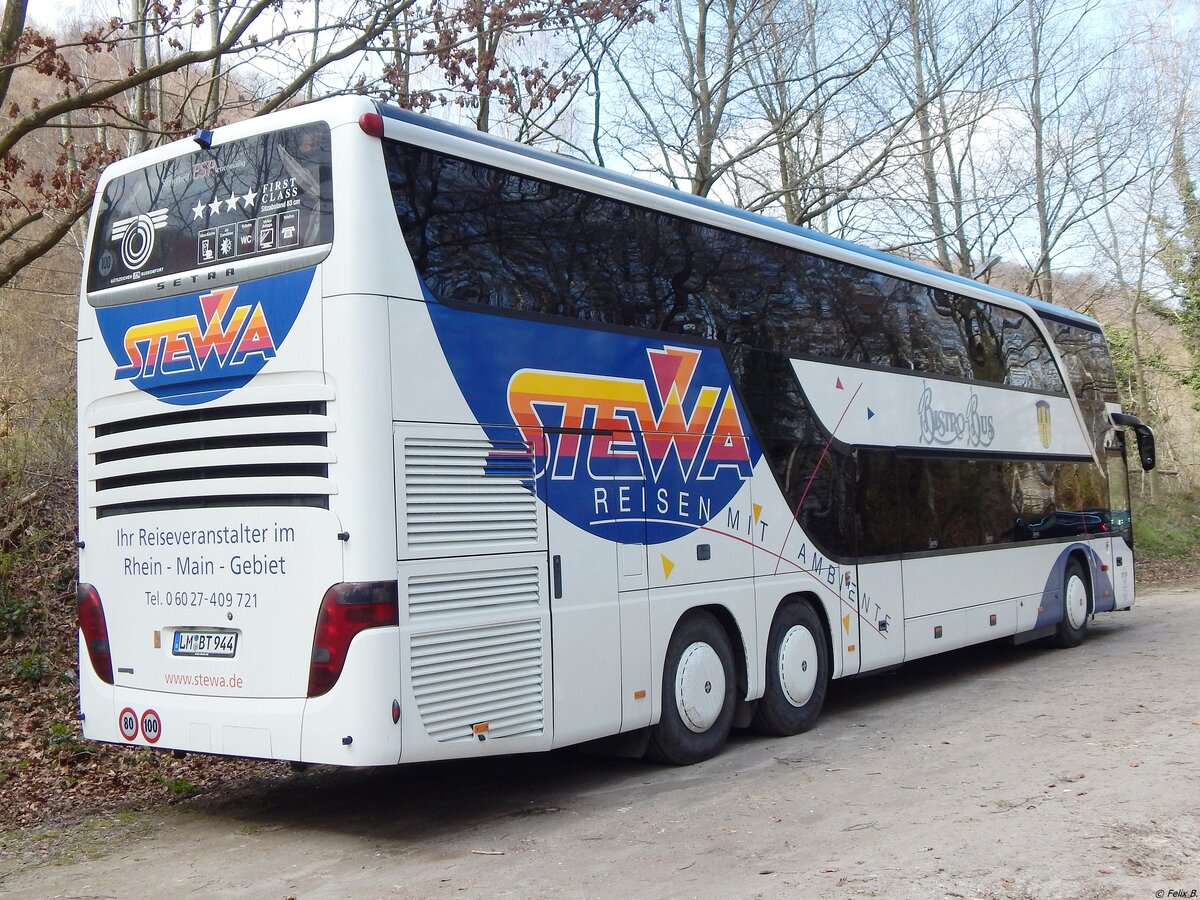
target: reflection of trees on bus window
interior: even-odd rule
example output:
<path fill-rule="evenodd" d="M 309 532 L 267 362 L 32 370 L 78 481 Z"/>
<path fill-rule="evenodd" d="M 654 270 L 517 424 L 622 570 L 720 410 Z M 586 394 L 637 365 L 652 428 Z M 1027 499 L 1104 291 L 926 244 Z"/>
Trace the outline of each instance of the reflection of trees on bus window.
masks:
<path fill-rule="evenodd" d="M 790 359 L 802 355 L 1062 394 L 1065 387 L 1042 334 L 1025 314 L 759 239 L 520 175 L 385 141 L 385 155 L 397 218 L 418 272 L 432 294 L 442 300 L 719 341 L 772 471 L 803 527 L 824 555 L 837 558 L 937 551 L 1034 538 L 1033 521 L 1063 520 L 1094 493 L 1073 485 L 1088 472 L 1086 465 L 1013 463 L 989 459 L 903 457 L 892 450 L 848 449 L 831 443 L 808 409 Z M 1034 490 L 1034 477 L 1051 490 Z"/>
<path fill-rule="evenodd" d="M 96 291 L 128 280 L 126 270 L 98 271 L 114 221 L 165 211 L 166 219 L 155 224 L 152 256 L 141 268 L 148 274 L 174 274 L 227 259 L 242 258 L 291 246 L 310 246 L 331 242 L 333 233 L 330 149 L 328 126 L 316 123 L 196 150 L 111 180 L 102 195 L 87 289 Z M 264 211 L 264 187 L 293 178 L 300 189 L 296 200 L 288 200 L 302 231 L 286 244 L 266 247 L 252 241 L 245 245 L 234 229 L 281 210 L 278 205 Z M 222 232 L 220 253 L 210 236 L 207 255 L 203 251 L 201 234 Z"/>
<path fill-rule="evenodd" d="M 1100 331 L 1050 320 L 1049 325 L 1052 337 L 1067 368 L 1067 373 L 1091 433 L 1098 454 L 1103 454 L 1105 436 L 1111 426 L 1105 404 L 1119 402 L 1115 372 L 1104 336 Z"/>
<path fill-rule="evenodd" d="M 419 274 L 436 297 L 450 301 L 686 335 L 793 355 L 808 355 L 1000 384 L 1014 384 L 1060 393 L 1064 390 L 1045 343 L 1030 321 L 1021 313 L 929 288 L 795 249 L 521 175 L 386 141 L 385 155 L 397 218 Z"/>

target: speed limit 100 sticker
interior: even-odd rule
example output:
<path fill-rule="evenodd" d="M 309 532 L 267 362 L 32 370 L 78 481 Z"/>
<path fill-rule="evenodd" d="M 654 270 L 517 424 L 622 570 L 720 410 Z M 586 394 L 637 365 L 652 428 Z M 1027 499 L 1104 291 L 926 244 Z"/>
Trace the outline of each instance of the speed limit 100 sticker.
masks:
<path fill-rule="evenodd" d="M 144 738 L 150 743 L 157 743 L 161 734 L 161 723 L 158 714 L 153 710 L 148 710 L 142 714 L 140 723 L 141 731 Z"/>
<path fill-rule="evenodd" d="M 139 722 L 137 714 L 130 708 L 124 708 L 119 715 L 119 727 L 122 737 L 128 741 L 133 741 L 137 737 L 139 729 Z"/>

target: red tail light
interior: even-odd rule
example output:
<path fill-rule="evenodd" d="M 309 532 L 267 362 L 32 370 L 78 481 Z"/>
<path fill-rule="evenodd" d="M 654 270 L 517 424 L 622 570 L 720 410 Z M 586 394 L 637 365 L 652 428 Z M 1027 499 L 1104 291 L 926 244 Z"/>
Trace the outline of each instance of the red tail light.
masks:
<path fill-rule="evenodd" d="M 77 605 L 78 621 L 92 666 L 97 675 L 108 684 L 114 684 L 111 655 L 103 607 L 98 592 L 91 584 L 79 583 L 77 589 Z"/>
<path fill-rule="evenodd" d="M 342 583 L 330 587 L 324 596 L 315 631 L 310 667 L 308 697 L 324 695 L 336 684 L 344 665 L 349 646 L 354 636 L 367 628 L 398 625 L 398 590 L 396 581 L 384 582 Z"/>

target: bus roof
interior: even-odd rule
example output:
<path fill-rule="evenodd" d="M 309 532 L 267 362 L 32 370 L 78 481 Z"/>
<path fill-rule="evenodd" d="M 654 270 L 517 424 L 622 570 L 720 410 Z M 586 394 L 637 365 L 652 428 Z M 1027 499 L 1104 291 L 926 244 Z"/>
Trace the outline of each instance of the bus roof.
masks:
<path fill-rule="evenodd" d="M 376 105 L 381 115 L 415 126 L 425 128 L 502 151 L 525 156 L 555 166 L 707 210 L 803 238 L 809 241 L 910 270 L 926 276 L 963 285 L 1000 297 L 1021 302 L 1031 307 L 1042 317 L 1096 331 L 1102 330 L 1097 320 L 1079 312 L 999 288 L 858 244 L 665 186 L 596 166 L 588 162 L 515 142 L 486 133 L 464 128 L 427 115 L 415 113 L 377 101 Z"/>

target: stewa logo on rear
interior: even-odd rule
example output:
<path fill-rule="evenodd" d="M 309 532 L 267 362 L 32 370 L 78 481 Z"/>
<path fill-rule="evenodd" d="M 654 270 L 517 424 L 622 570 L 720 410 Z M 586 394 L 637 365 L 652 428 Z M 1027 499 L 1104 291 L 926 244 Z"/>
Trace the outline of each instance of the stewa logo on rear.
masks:
<path fill-rule="evenodd" d="M 314 269 L 305 269 L 208 292 L 97 309 L 97 318 L 106 345 L 115 363 L 114 379 L 128 382 L 168 403 L 187 405 L 210 401 L 248 383 L 275 356 L 292 327 L 311 285 Z"/>
<path fill-rule="evenodd" d="M 203 320 L 195 315 L 130 327 L 125 333 L 124 348 L 129 363 L 116 369 L 116 378 L 152 378 L 158 374 L 175 374 L 196 371 L 212 358 L 219 369 L 243 366 L 253 357 L 260 357 L 263 362 L 275 356 L 276 346 L 261 302 L 233 304 L 238 287 L 234 286 L 198 296 Z"/>

